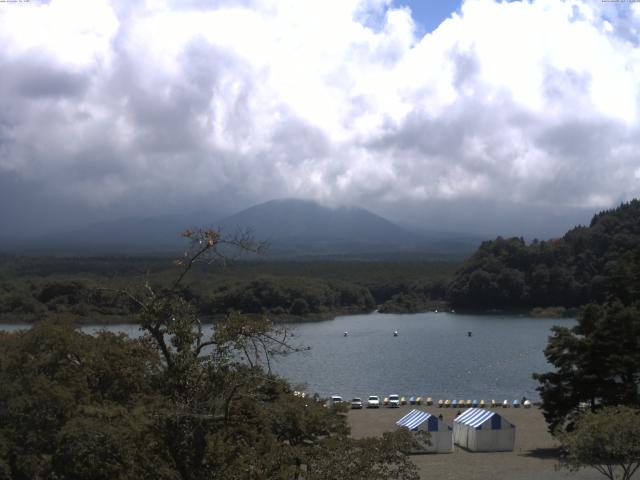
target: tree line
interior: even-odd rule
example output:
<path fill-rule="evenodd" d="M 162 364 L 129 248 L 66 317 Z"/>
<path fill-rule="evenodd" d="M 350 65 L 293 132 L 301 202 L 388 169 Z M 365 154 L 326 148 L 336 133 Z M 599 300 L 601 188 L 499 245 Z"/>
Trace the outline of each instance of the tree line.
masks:
<path fill-rule="evenodd" d="M 563 237 L 546 241 L 535 240 L 528 245 L 522 238 L 498 238 L 493 241 L 484 242 L 456 273 L 449 286 L 448 299 L 452 305 L 459 308 L 540 307 L 554 306 L 577 307 L 593 302 L 601 303 L 616 297 L 626 303 L 640 294 L 640 200 L 633 200 L 614 209 L 602 212 L 594 216 L 589 226 L 579 226 L 567 232 Z"/>
<path fill-rule="evenodd" d="M 377 308 L 385 312 L 416 312 L 442 305 L 448 281 L 457 264 L 426 263 L 415 265 L 392 262 L 298 262 L 289 264 L 285 262 L 237 262 L 222 268 L 216 265 L 197 265 L 181 287 L 181 294 L 190 299 L 205 315 L 222 316 L 232 310 L 269 316 L 275 319 L 302 318 L 322 318 L 343 314 L 369 312 Z M 126 257 L 112 259 L 111 263 L 103 259 L 84 259 L 87 270 L 82 270 L 82 261 L 78 259 L 43 259 L 4 257 L 0 262 L 0 320 L 32 322 L 47 316 L 67 316 L 81 322 L 103 322 L 120 321 L 135 314 L 139 307 L 129 299 L 113 293 L 144 281 L 157 288 L 167 287 L 171 283 L 173 267 L 168 259 L 150 259 L 146 272 L 139 258 L 132 259 L 133 267 L 126 267 Z M 66 262 L 70 262 L 71 272 L 64 273 Z"/>

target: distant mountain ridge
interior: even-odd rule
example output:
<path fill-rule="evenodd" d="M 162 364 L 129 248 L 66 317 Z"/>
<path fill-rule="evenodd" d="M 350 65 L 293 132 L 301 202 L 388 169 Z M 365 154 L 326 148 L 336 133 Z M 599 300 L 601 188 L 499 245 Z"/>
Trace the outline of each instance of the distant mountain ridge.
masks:
<path fill-rule="evenodd" d="M 479 239 L 458 236 L 454 238 L 435 233 L 431 235 L 412 232 L 368 210 L 358 207 L 326 207 L 312 201 L 296 199 L 281 199 L 266 202 L 227 216 L 209 212 L 148 218 L 131 218 L 99 223 L 67 232 L 7 242 L 0 241 L 0 249 L 33 253 L 76 254 L 96 253 L 103 254 L 132 254 L 179 251 L 185 247 L 185 241 L 179 234 L 186 229 L 193 227 L 207 227 L 220 228 L 224 234 L 231 235 L 240 230 L 251 230 L 255 239 L 269 243 L 267 258 L 296 257 L 340 257 L 369 259 L 376 258 L 410 258 L 417 255 L 423 258 L 461 258 L 471 253 L 479 243 Z"/>

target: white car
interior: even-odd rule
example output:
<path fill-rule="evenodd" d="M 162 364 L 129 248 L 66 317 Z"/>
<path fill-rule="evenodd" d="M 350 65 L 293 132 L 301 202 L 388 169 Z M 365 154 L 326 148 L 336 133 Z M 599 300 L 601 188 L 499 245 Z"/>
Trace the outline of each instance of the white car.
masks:
<path fill-rule="evenodd" d="M 395 394 L 391 394 L 393 395 L 389 395 L 388 399 L 389 399 L 388 403 L 388 407 L 393 408 L 399 408 L 400 403 L 400 399 L 399 395 Z"/>
<path fill-rule="evenodd" d="M 356 397 L 352 399 L 351 404 L 351 409 L 362 409 L 363 407 L 362 401 L 360 398 Z"/>
<path fill-rule="evenodd" d="M 330 404 L 333 405 L 340 404 L 338 403 L 343 403 L 343 399 L 341 396 L 337 395 L 332 395 L 330 398 Z"/>
<path fill-rule="evenodd" d="M 380 404 L 380 400 L 378 396 L 374 395 L 372 395 L 368 397 L 367 404 L 367 408 L 379 408 Z"/>

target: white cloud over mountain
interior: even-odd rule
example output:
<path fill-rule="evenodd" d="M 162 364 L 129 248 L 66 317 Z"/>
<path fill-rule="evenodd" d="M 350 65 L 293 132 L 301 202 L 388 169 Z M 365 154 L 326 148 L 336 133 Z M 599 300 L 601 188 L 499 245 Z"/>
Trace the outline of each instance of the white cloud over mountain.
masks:
<path fill-rule="evenodd" d="M 245 204 L 280 197 L 307 197 L 329 203 L 355 203 L 386 212 L 403 210 L 406 218 L 430 218 L 420 213 L 432 206 L 448 206 L 453 227 L 471 204 L 555 210 L 578 208 L 598 209 L 637 195 L 640 185 L 640 3 L 541 0 L 501 3 L 490 0 L 468 0 L 434 31 L 420 38 L 409 9 L 384 0 L 280 1 L 263 0 L 107 2 L 96 0 L 53 0 L 48 3 L 5 3 L 0 8 L 0 175 L 69 201 L 104 208 L 144 205 L 160 208 L 216 202 Z"/>

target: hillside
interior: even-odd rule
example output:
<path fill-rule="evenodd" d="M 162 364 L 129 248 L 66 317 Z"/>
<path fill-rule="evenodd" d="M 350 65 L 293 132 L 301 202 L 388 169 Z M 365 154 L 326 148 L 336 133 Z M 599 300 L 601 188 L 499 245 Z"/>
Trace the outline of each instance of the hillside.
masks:
<path fill-rule="evenodd" d="M 269 201 L 246 209 L 220 221 L 220 226 L 228 232 L 238 228 L 251 228 L 257 237 L 278 245 L 286 244 L 321 243 L 343 244 L 354 243 L 376 245 L 406 242 L 413 239 L 413 235 L 386 219 L 362 208 L 348 207 L 328 208 L 311 201 L 291 199 Z"/>
<path fill-rule="evenodd" d="M 233 232 L 239 229 L 251 229 L 256 238 L 269 242 L 268 256 L 273 257 L 305 257 L 309 258 L 338 257 L 368 259 L 394 258 L 398 259 L 425 258 L 465 258 L 479 243 L 480 239 L 470 236 L 412 232 L 364 208 L 352 207 L 329 208 L 311 201 L 295 199 L 282 199 L 271 201 L 248 208 L 220 221 L 218 225 L 226 232 Z"/>
<path fill-rule="evenodd" d="M 614 296 L 629 304 L 640 292 L 640 204 L 640 200 L 634 200 L 615 209 L 604 211 L 594 216 L 589 226 L 579 226 L 569 231 L 561 238 L 544 241 L 534 241 L 528 245 L 520 238 L 505 239 L 500 237 L 493 241 L 483 242 L 479 249 L 468 259 L 457 273 L 449 288 L 449 297 L 452 304 L 459 308 L 536 307 L 556 306 L 575 307 L 591 302 L 602 302 Z"/>

